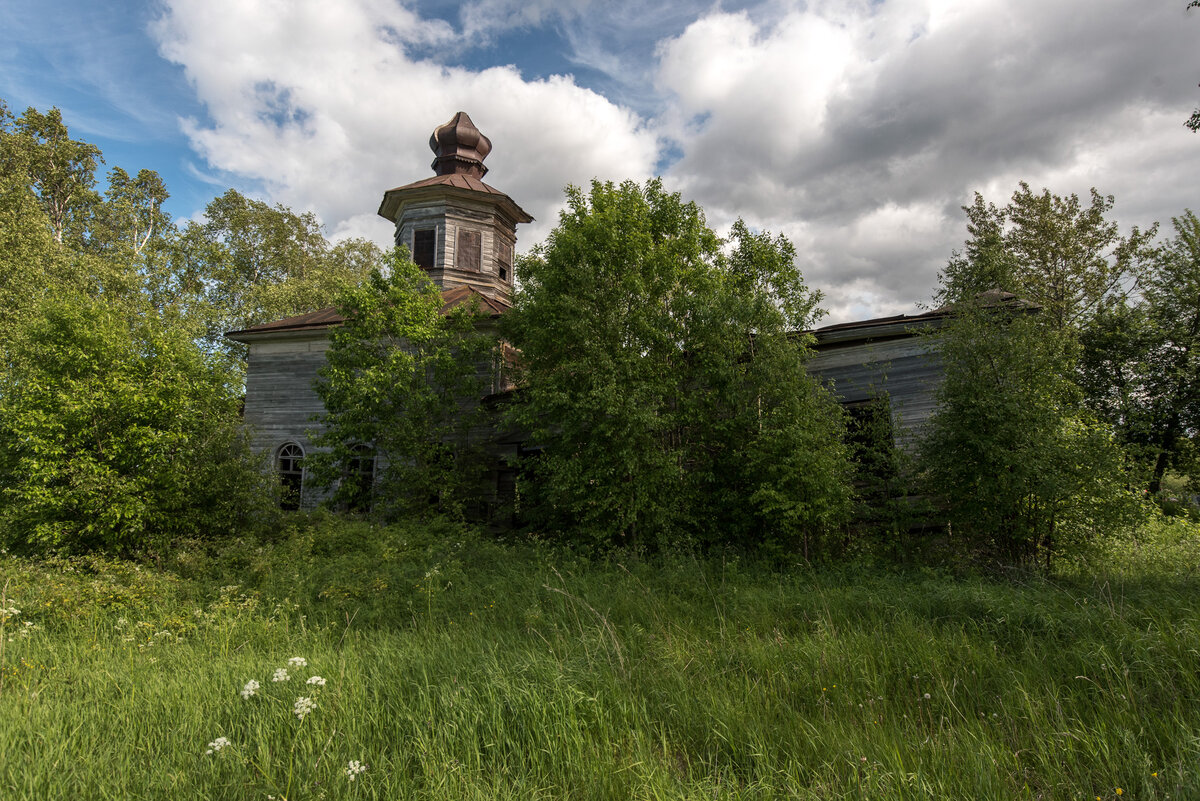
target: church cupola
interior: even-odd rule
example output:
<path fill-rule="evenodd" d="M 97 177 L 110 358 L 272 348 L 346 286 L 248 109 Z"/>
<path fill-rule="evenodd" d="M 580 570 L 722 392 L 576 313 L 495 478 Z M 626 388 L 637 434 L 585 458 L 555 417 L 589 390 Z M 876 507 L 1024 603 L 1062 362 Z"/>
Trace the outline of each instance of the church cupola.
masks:
<path fill-rule="evenodd" d="M 492 142 L 478 130 L 466 113 L 460 111 L 448 122 L 436 128 L 431 136 L 429 144 L 436 157 L 431 165 L 437 175 L 464 174 L 480 179 L 487 173 L 488 168 L 482 163 L 492 149 Z"/>
<path fill-rule="evenodd" d="M 510 300 L 513 283 L 513 256 L 515 249 L 517 224 L 530 222 L 534 219 L 503 193 L 480 180 L 489 170 L 482 162 L 492 150 L 492 142 L 478 130 L 467 114 L 460 111 L 448 122 L 435 129 L 428 143 L 436 156 L 431 165 L 436 176 L 386 191 L 378 213 L 395 224 L 395 244 L 407 247 L 415 261 L 443 291 L 464 286 L 507 304 Z"/>

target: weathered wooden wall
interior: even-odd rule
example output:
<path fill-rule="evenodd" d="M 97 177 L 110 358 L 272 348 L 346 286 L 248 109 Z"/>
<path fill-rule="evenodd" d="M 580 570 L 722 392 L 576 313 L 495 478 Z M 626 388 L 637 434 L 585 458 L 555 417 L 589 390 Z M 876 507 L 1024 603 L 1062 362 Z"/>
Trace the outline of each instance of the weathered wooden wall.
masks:
<path fill-rule="evenodd" d="M 911 448 L 934 411 L 937 391 L 942 377 L 941 357 L 936 348 L 936 340 L 928 335 L 938 329 L 943 317 L 914 317 L 883 325 L 843 326 L 817 332 L 816 355 L 809 361 L 809 371 L 832 389 L 842 403 L 851 404 L 886 398 L 889 403 L 897 445 L 907 449 Z"/>
<path fill-rule="evenodd" d="M 306 455 L 313 453 L 310 432 L 319 429 L 314 417 L 322 413 L 323 407 L 314 387 L 318 369 L 325 364 L 328 339 L 326 330 L 276 333 L 270 337 L 251 342 L 247 371 L 244 421 L 250 433 L 252 448 L 263 455 L 264 461 L 273 469 L 275 454 L 284 443 L 293 442 L 300 444 Z M 319 503 L 323 495 L 310 485 L 306 468 L 301 505 L 309 509 Z"/>
<path fill-rule="evenodd" d="M 911 449 L 933 412 L 943 367 L 933 338 L 927 335 L 940 327 L 943 317 L 927 315 L 910 318 L 831 327 L 816 332 L 815 354 L 809 363 L 809 371 L 831 388 L 842 404 L 853 404 L 887 398 L 897 445 Z M 273 469 L 275 453 L 287 442 L 299 443 L 307 455 L 314 452 L 310 434 L 320 430 L 316 419 L 324 410 L 314 387 L 319 368 L 324 365 L 329 342 L 326 329 L 263 333 L 251 338 L 246 390 L 245 423 L 250 431 L 252 445 Z M 520 444 L 518 435 L 510 433 L 496 441 L 495 431 L 479 427 L 471 432 L 475 441 L 491 441 L 497 457 L 493 495 L 484 502 L 493 504 L 513 478 L 500 457 L 515 454 Z M 306 470 L 301 506 L 312 508 L 325 496 L 309 484 Z"/>

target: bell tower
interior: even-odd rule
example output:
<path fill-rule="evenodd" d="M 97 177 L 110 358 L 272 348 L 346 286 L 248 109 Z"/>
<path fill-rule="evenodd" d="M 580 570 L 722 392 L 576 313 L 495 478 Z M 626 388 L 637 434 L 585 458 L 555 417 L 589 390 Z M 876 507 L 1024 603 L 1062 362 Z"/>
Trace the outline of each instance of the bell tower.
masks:
<path fill-rule="evenodd" d="M 432 164 L 435 176 L 386 191 L 378 213 L 395 224 L 395 243 L 408 247 L 414 260 L 443 291 L 464 286 L 506 304 L 510 302 L 513 283 L 513 257 L 516 240 L 516 225 L 534 220 L 509 197 L 481 180 L 489 169 L 482 163 L 492 149 L 491 141 L 479 131 L 465 112 L 459 112 L 448 122 L 435 129 L 428 143 L 436 156 Z"/>

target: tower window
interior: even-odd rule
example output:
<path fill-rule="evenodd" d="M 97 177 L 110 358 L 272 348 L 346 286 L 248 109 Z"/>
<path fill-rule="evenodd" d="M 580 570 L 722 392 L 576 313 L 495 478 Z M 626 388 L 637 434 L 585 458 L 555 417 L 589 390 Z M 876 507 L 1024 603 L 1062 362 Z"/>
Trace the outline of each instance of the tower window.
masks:
<path fill-rule="evenodd" d="M 435 265 L 436 229 L 430 228 L 415 230 L 413 234 L 413 260 L 421 269 L 432 270 Z"/>
<path fill-rule="evenodd" d="M 287 510 L 296 510 L 300 508 L 302 497 L 304 451 L 301 446 L 295 443 L 286 443 L 278 449 L 276 456 L 276 467 L 282 489 L 280 504 L 281 508 Z"/>
<path fill-rule="evenodd" d="M 481 235 L 480 231 L 460 230 L 458 233 L 456 253 L 456 266 L 460 269 L 479 272 L 481 263 Z"/>
<path fill-rule="evenodd" d="M 512 245 L 506 241 L 498 241 L 496 249 L 497 272 L 501 280 L 507 280 L 512 267 Z"/>

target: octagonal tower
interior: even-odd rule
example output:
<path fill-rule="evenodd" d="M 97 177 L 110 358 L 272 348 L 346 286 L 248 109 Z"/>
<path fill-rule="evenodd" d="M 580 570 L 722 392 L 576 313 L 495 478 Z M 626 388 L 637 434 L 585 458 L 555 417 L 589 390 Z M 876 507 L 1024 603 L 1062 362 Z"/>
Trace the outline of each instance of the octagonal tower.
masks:
<path fill-rule="evenodd" d="M 436 156 L 432 164 L 436 176 L 385 191 L 378 213 L 395 224 L 395 243 L 409 248 L 414 260 L 443 291 L 464 286 L 508 305 L 513 285 L 513 255 L 515 251 L 516 225 L 534 220 L 509 197 L 481 180 L 489 169 L 482 163 L 492 148 L 491 141 L 478 130 L 465 112 L 459 112 L 448 122 L 435 129 L 428 143 Z"/>

